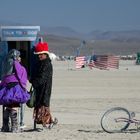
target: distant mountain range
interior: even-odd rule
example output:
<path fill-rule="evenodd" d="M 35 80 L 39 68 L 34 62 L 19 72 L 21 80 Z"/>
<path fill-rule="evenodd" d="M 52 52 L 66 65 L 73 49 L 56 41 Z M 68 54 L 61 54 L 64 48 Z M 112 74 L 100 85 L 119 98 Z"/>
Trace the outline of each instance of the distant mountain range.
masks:
<path fill-rule="evenodd" d="M 73 37 L 81 39 L 92 40 L 90 39 L 95 40 L 114 40 L 118 41 L 129 40 L 134 40 L 134 38 L 137 42 L 139 40 L 140 42 L 140 30 L 136 30 L 124 31 L 101 31 L 97 30 L 95 31 L 91 31 L 91 32 L 86 34 L 77 32 L 74 30 L 68 27 L 51 27 L 49 28 L 41 27 L 41 33 L 51 34 L 59 36 L 68 37 Z"/>
<path fill-rule="evenodd" d="M 48 41 L 50 45 L 50 50 L 58 55 L 76 55 L 76 51 L 81 45 L 81 43 L 84 39 L 86 43 L 81 49 L 80 52 L 81 55 L 91 55 L 93 52 L 99 54 L 106 54 L 111 53 L 119 55 L 123 55 L 132 54 L 139 52 L 140 52 L 140 30 L 120 31 L 102 31 L 96 30 L 86 34 L 77 32 L 71 28 L 67 27 L 48 27 L 40 26 L 41 30 L 39 33 L 40 36 L 43 36 L 44 40 Z M 28 25 L 29 26 L 34 26 L 30 24 L 25 24 L 17 23 L 6 21 L 1 21 L 0 19 L 0 27 L 1 25 L 18 26 L 24 26 Z"/>

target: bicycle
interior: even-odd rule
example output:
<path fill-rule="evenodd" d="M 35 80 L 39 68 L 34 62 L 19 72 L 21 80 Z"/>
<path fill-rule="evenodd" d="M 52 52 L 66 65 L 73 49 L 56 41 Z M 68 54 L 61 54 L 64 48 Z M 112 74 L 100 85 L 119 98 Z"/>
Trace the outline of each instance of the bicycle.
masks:
<path fill-rule="evenodd" d="M 135 112 L 130 112 L 126 109 L 122 107 L 114 107 L 116 108 L 112 108 L 106 111 L 103 115 L 101 119 L 101 126 L 104 131 L 108 133 L 117 133 L 124 132 L 126 131 L 130 124 L 134 123 L 137 127 L 137 129 L 135 130 L 139 131 L 139 127 L 138 127 L 140 124 L 140 120 L 134 119 L 135 115 Z"/>

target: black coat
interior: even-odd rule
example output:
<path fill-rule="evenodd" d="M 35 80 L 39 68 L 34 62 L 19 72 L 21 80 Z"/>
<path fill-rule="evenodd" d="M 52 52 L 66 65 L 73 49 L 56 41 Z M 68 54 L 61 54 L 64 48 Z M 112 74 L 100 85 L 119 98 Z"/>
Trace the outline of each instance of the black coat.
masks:
<path fill-rule="evenodd" d="M 39 65 L 38 65 L 34 67 L 36 70 L 36 74 L 32 78 L 31 82 L 36 91 L 36 107 L 44 106 L 49 107 L 50 105 L 50 100 L 52 87 L 52 83 L 53 69 L 52 64 L 50 58 L 46 58 L 45 60 L 39 61 Z"/>

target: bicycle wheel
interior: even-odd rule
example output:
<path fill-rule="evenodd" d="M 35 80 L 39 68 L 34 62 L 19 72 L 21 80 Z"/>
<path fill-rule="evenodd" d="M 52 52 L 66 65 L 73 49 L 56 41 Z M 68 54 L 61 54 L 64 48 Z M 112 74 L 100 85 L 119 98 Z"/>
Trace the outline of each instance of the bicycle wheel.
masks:
<path fill-rule="evenodd" d="M 116 122 L 116 119 L 119 118 L 123 118 L 130 119 L 131 116 L 128 110 L 124 108 L 120 107 L 114 107 L 116 108 L 112 108 L 106 111 L 102 117 L 101 120 L 101 126 L 103 130 L 109 133 L 121 132 L 128 128 L 128 127 L 130 123 L 127 121 L 122 121 Z"/>

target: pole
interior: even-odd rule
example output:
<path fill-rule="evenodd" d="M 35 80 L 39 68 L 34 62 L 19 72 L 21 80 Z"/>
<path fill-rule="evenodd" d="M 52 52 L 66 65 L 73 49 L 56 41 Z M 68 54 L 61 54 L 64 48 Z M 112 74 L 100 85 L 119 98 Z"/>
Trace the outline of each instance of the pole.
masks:
<path fill-rule="evenodd" d="M 34 130 L 36 130 L 36 123 L 34 119 Z"/>
<path fill-rule="evenodd" d="M 4 116 L 5 106 L 3 104 L 2 109 L 2 128 L 4 125 Z"/>
<path fill-rule="evenodd" d="M 24 126 L 23 119 L 23 104 L 21 104 L 20 107 L 20 126 Z"/>

